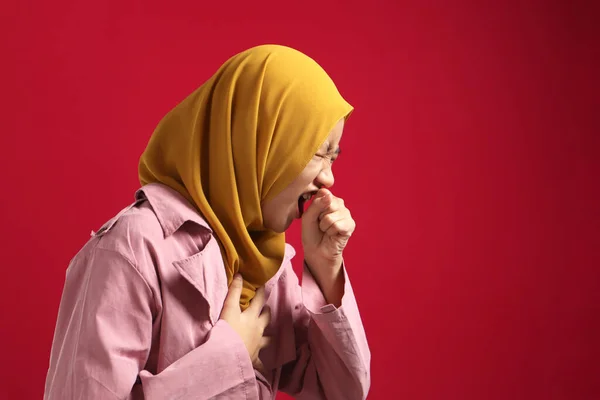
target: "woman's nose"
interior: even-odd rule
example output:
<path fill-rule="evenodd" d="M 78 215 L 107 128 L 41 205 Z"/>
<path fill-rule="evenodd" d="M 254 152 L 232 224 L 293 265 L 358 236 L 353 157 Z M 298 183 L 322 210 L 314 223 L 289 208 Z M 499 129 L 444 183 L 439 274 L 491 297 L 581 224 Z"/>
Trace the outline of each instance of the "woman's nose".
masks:
<path fill-rule="evenodd" d="M 317 183 L 319 187 L 321 187 L 330 188 L 334 183 L 334 175 L 332 170 L 331 167 L 327 167 L 327 168 L 322 169 L 317 178 Z"/>

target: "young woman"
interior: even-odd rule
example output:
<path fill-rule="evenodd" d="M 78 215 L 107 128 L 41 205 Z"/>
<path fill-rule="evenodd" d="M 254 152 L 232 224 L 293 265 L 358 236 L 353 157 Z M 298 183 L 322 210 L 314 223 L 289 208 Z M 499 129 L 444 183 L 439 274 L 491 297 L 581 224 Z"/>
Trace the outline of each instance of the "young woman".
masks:
<path fill-rule="evenodd" d="M 370 385 L 370 352 L 343 259 L 343 251 L 356 226 L 343 201 L 328 190 L 334 181 L 331 165 L 337 156 L 345 122 L 352 110 L 323 69 L 306 55 L 287 47 L 271 45 L 252 48 L 231 58 L 206 82 L 161 120 L 139 162 L 140 187 L 133 203 L 104 225 L 73 259 L 67 271 L 50 360 L 44 395 L 45 400 L 88 399 L 273 399 L 278 389 L 303 399 L 365 399 Z M 290 264 L 295 250 L 285 243 L 284 232 L 296 218 L 301 218 L 304 268 L 301 286 Z"/>

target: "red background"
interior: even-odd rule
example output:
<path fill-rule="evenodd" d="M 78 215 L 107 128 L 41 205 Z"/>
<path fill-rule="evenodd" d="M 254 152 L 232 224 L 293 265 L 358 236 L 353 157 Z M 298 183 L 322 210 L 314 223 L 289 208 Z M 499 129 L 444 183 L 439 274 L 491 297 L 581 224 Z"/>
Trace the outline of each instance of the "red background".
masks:
<path fill-rule="evenodd" d="M 132 200 L 137 183 L 137 160 L 156 123 L 168 110 L 211 75 L 227 57 L 250 46 L 267 42 L 291 45 L 311 55 L 325 67 L 356 110 L 347 127 L 337 168 L 335 193 L 345 198 L 359 225 L 346 256 L 372 350 L 372 399 L 600 399 L 600 143 L 598 132 L 599 55 L 597 13 L 582 2 L 447 2 L 391 1 L 249 2 L 156 1 L 48 2 L 33 0 L 3 2 L 0 20 L 2 125 L 0 166 L 3 178 L 0 209 L 2 254 L 0 399 L 41 399 L 58 305 L 68 262 L 94 230 Z M 297 225 L 289 238 L 298 245 Z"/>

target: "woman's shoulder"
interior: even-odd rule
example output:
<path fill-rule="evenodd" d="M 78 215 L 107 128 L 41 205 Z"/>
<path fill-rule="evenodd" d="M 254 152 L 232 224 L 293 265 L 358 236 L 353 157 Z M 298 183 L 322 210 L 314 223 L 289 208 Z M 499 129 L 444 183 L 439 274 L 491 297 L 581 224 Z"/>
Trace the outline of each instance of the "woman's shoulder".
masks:
<path fill-rule="evenodd" d="M 213 232 L 199 213 L 191 206 L 187 200 L 171 189 L 159 184 L 150 184 L 143 187 L 136 192 L 136 201 L 123 209 L 105 224 L 94 236 L 98 239 L 97 247 L 119 253 L 127 258 L 134 264 L 143 267 L 147 263 L 149 269 L 154 270 L 154 264 L 159 261 L 168 263 L 188 257 L 202 250 L 212 240 Z"/>
<path fill-rule="evenodd" d="M 82 283 L 86 276 L 90 278 L 91 271 L 97 271 L 93 276 L 97 279 L 120 279 L 124 277 L 141 276 L 149 287 L 156 286 L 156 275 L 150 261 L 152 252 L 151 243 L 161 236 L 160 227 L 156 217 L 145 201 L 138 199 L 137 201 L 124 208 L 105 223 L 96 231 L 92 231 L 91 238 L 75 255 L 71 260 L 67 269 L 67 273 L 72 284 L 76 282 Z M 133 270 L 138 272 L 133 275 L 128 274 Z"/>
<path fill-rule="evenodd" d="M 129 251 L 141 250 L 140 246 L 150 246 L 155 245 L 162 247 L 167 239 L 186 235 L 175 235 L 181 231 L 195 234 L 197 230 L 203 238 L 207 239 L 212 235 L 212 231 L 202 217 L 185 198 L 171 188 L 161 184 L 152 183 L 144 186 L 137 191 L 135 197 L 137 201 L 125 208 L 105 224 L 96 235 L 104 235 L 103 246 L 109 246 L 120 251 L 129 249 Z M 188 229 L 188 222 L 198 227 L 198 229 Z"/>
<path fill-rule="evenodd" d="M 144 199 L 138 199 L 137 201 L 123 209 L 107 222 L 96 232 L 92 233 L 93 239 L 97 240 L 97 248 L 119 253 L 135 264 L 139 253 L 147 251 L 148 246 L 163 238 L 163 234 L 161 226 L 149 203 Z"/>

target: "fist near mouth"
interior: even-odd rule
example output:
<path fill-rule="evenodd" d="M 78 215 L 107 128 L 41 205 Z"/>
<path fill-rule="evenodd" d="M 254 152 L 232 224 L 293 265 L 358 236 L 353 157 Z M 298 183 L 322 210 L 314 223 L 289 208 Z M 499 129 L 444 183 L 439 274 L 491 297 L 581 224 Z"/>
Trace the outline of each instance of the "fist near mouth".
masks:
<path fill-rule="evenodd" d="M 336 304 L 336 287 L 343 292 L 343 278 L 341 271 L 343 251 L 355 229 L 356 225 L 349 210 L 345 205 L 343 199 L 336 197 L 328 189 L 322 188 L 316 194 L 312 202 L 302 217 L 302 241 L 306 263 L 319 284 L 328 301 Z M 330 299 L 328 295 L 335 298 Z"/>

